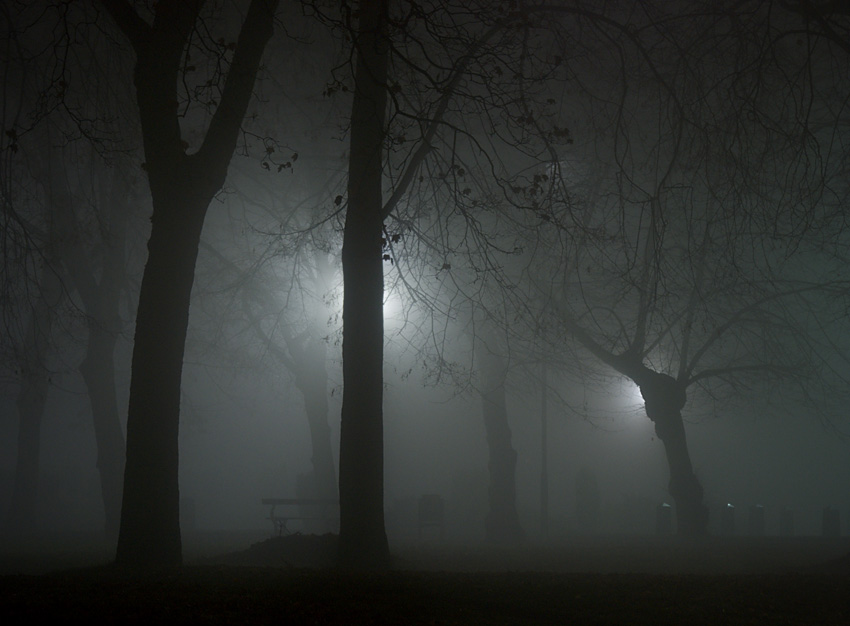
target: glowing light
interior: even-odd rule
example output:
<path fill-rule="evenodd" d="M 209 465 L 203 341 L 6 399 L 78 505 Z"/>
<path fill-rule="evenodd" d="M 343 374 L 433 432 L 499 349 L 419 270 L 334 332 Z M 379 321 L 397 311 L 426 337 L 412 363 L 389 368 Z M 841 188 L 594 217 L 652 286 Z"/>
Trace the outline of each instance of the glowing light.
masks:
<path fill-rule="evenodd" d="M 385 323 L 400 320 L 402 316 L 403 309 L 401 299 L 397 294 L 392 292 L 384 294 L 383 315 Z"/>
<path fill-rule="evenodd" d="M 620 391 L 618 395 L 626 409 L 641 409 L 645 403 L 639 388 L 631 379 L 625 378 L 621 378 L 619 382 Z"/>

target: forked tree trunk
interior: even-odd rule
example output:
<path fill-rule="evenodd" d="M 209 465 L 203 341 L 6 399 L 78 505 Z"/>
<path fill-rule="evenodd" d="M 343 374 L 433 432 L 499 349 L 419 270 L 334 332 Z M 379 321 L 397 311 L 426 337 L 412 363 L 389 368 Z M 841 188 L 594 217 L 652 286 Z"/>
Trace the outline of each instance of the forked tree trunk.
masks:
<path fill-rule="evenodd" d="M 641 392 L 646 404 L 647 415 L 655 424 L 656 434 L 664 445 L 670 473 L 669 491 L 675 503 L 677 522 L 677 532 L 681 535 L 689 537 L 699 537 L 707 534 L 708 510 L 703 501 L 703 489 L 693 470 L 689 454 L 681 411 L 686 401 L 686 393 L 682 385 L 671 376 L 650 371 L 642 376 L 639 384 Z"/>
<path fill-rule="evenodd" d="M 387 4 L 385 0 L 365 0 L 360 3 L 359 30 L 356 40 L 356 82 L 351 122 L 348 198 L 342 253 L 344 284 L 343 319 L 343 374 L 344 386 L 341 417 L 339 486 L 340 506 L 339 562 L 343 567 L 364 568 L 386 568 L 389 563 L 389 551 L 385 529 L 383 494 L 383 339 L 382 182 L 383 163 L 382 151 L 385 134 L 386 80 L 388 63 Z"/>
<path fill-rule="evenodd" d="M 218 104 L 199 150 L 189 155 L 180 130 L 177 85 L 185 47 L 196 26 L 202 1 L 157 3 L 152 25 L 144 21 L 127 2 L 100 0 L 134 47 L 137 59 L 134 76 L 153 211 L 147 261 L 139 295 L 127 424 L 127 450 L 116 564 L 140 568 L 177 566 L 183 562 L 179 518 L 178 449 L 180 388 L 191 291 L 202 226 L 209 203 L 223 186 L 265 46 L 271 37 L 278 0 L 252 0 L 246 14 Z"/>

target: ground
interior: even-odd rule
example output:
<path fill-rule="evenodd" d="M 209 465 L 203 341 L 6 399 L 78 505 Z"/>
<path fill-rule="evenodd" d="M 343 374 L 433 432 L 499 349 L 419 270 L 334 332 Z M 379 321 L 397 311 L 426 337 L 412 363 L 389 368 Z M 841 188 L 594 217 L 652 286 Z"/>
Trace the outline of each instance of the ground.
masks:
<path fill-rule="evenodd" d="M 69 567 L 73 563 L 97 562 L 104 554 L 77 552 L 42 554 L 38 559 L 7 547 L 1 556 L 4 575 L 0 576 L 0 618 L 3 624 L 36 623 L 42 619 L 103 623 L 259 624 L 755 624 L 850 624 L 850 541 L 813 538 L 717 538 L 696 545 L 671 538 L 607 537 L 579 538 L 554 546 L 528 545 L 508 550 L 426 544 L 395 548 L 395 566 L 390 572 L 365 574 L 339 571 L 331 567 L 336 536 L 296 535 L 257 541 L 247 548 L 215 552 L 216 542 L 187 546 L 187 565 L 178 571 L 138 576 L 100 565 Z"/>

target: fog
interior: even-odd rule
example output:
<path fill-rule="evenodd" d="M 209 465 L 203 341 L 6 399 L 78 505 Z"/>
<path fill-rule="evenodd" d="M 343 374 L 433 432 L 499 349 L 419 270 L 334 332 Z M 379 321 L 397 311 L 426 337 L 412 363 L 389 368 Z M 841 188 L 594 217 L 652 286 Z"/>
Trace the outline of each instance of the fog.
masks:
<path fill-rule="evenodd" d="M 116 563 L 136 567 L 182 564 L 182 544 L 205 534 L 237 532 L 257 537 L 332 534 L 339 538 L 339 564 L 383 570 L 401 546 L 555 546 L 603 537 L 834 536 L 824 512 L 837 509 L 841 536 L 850 525 L 850 388 L 848 376 L 848 66 L 846 14 L 828 15 L 835 28 L 814 24 L 802 6 L 789 2 L 744 21 L 733 4 L 700 12 L 686 3 L 607 3 L 599 8 L 517 3 L 413 3 L 354 11 L 329 3 L 213 2 L 176 17 L 156 3 L 65 4 L 17 3 L 2 19 L 16 47 L 3 61 L 2 158 L 2 333 L 0 341 L 0 518 L 9 538 L 89 534 L 116 548 Z M 423 528 L 422 495 L 442 502 L 439 529 Z M 273 506 L 324 507 L 321 516 L 276 514 L 267 499 L 288 500 Z"/>
<path fill-rule="evenodd" d="M 223 367 L 188 366 L 185 371 L 180 442 L 180 490 L 192 510 L 184 508 L 184 532 L 230 530 L 273 531 L 262 498 L 295 496 L 296 476 L 311 471 L 309 433 L 302 406 L 283 375 L 269 379 L 260 373 L 246 374 Z M 540 532 L 540 396 L 511 396 L 508 406 L 517 454 L 517 503 L 523 527 L 530 541 L 563 541 L 587 534 L 576 521 L 576 476 L 583 467 L 592 471 L 598 481 L 600 501 L 599 533 L 655 534 L 655 505 L 670 501 L 663 449 L 636 396 L 612 396 L 598 399 L 612 406 L 606 416 L 590 419 L 563 408 L 549 415 L 549 534 L 545 539 Z M 688 424 L 690 450 L 712 512 L 712 529 L 720 533 L 719 518 L 727 502 L 737 507 L 737 534 L 747 534 L 747 508 L 758 503 L 765 507 L 765 534 L 779 535 L 779 512 L 784 508 L 795 510 L 795 533 L 819 536 L 824 506 L 841 509 L 844 533 L 850 501 L 846 482 L 850 455 L 847 444 L 802 411 L 791 416 L 763 409 L 711 417 Z M 385 399 L 386 489 L 387 530 L 392 543 L 418 543 L 415 501 L 424 493 L 438 493 L 446 499 L 446 542 L 481 545 L 487 504 L 487 452 L 479 399 L 472 397 L 452 397 L 451 391 L 429 388 L 413 375 L 404 381 L 389 374 Z M 75 376 L 66 376 L 52 395 L 44 417 L 40 474 L 39 528 L 45 532 L 98 531 L 103 525 L 96 462 L 97 453 L 84 391 Z M 3 420 L 1 501 L 9 502 L 14 481 L 16 429 L 13 419 Z M 338 402 L 333 394 L 330 411 L 333 447 L 338 449 Z M 12 415 L 15 407 L 9 397 L 3 397 L 3 415 Z M 631 390 L 614 378 L 610 389 L 623 393 Z"/>

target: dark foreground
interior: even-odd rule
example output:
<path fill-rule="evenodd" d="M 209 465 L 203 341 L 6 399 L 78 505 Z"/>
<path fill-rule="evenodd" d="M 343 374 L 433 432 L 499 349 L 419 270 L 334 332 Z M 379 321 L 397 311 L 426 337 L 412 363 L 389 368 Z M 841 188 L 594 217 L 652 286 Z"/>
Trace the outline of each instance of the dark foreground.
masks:
<path fill-rule="evenodd" d="M 325 567 L 333 552 L 333 536 L 284 538 L 260 542 L 245 550 L 197 560 L 178 571 L 138 577 L 104 566 L 35 574 L 0 575 L 0 620 L 1 624 L 36 623 L 43 619 L 85 623 L 278 624 L 774 624 L 850 624 L 850 565 L 844 557 L 824 558 L 848 547 L 843 544 L 759 542 L 713 543 L 699 547 L 632 541 L 504 552 L 412 548 L 398 555 L 396 569 L 383 573 L 354 574 Z"/>

